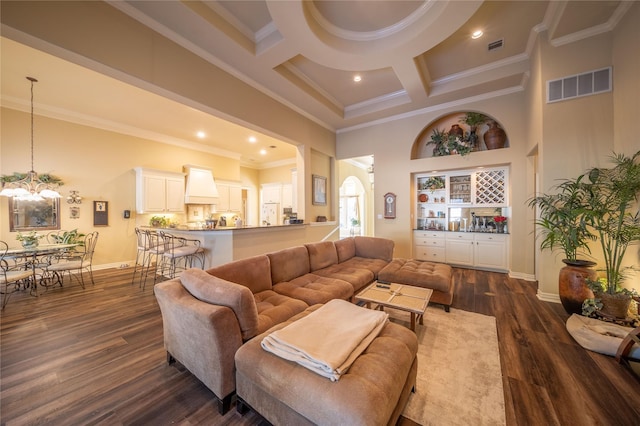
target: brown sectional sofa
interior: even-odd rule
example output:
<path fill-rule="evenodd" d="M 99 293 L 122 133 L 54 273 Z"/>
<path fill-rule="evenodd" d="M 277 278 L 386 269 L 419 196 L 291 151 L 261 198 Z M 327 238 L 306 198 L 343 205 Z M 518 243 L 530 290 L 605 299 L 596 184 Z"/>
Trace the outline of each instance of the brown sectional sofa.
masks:
<path fill-rule="evenodd" d="M 179 361 L 217 396 L 219 412 L 224 413 L 229 409 L 236 386 L 234 357 L 237 350 L 248 340 L 289 319 L 312 305 L 338 298 L 350 300 L 354 294 L 377 278 L 377 274 L 393 259 L 394 242 L 388 239 L 358 236 L 333 242 L 318 242 L 236 261 L 204 271 L 195 269 L 185 271 L 181 277 L 157 284 L 154 289 L 163 317 L 164 341 L 169 363 Z"/>
<path fill-rule="evenodd" d="M 389 322 L 338 382 L 333 382 L 295 363 L 290 362 L 262 349 L 260 342 L 266 335 L 295 321 L 315 310 L 322 305 L 316 305 L 244 344 L 236 353 L 238 406 L 239 412 L 244 412 L 244 406 L 255 410 L 273 425 L 354 425 L 395 425 L 405 406 L 416 383 L 418 342 L 414 332 L 403 326 Z"/>

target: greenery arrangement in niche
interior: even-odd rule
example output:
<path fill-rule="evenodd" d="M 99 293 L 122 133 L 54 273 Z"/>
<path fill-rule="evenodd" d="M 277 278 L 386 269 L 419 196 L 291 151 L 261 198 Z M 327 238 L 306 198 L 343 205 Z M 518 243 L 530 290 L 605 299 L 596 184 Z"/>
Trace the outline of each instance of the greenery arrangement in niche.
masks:
<path fill-rule="evenodd" d="M 445 156 L 457 154 L 464 156 L 472 152 L 474 147 L 470 139 L 468 132 L 462 137 L 447 132 L 439 129 L 434 129 L 430 140 L 427 144 L 427 146 L 434 144 L 433 152 L 433 156 Z"/>

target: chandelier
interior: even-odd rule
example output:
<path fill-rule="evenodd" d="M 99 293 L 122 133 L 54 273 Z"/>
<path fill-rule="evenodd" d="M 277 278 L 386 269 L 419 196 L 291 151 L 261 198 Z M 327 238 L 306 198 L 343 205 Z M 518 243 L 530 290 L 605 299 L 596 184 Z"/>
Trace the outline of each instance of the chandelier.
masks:
<path fill-rule="evenodd" d="M 26 77 L 31 83 L 31 170 L 27 173 L 23 173 L 15 172 L 11 175 L 3 175 L 0 179 L 2 182 L 2 191 L 0 191 L 1 196 L 13 197 L 13 199 L 39 201 L 48 198 L 60 198 L 60 194 L 56 190 L 62 183 L 61 179 L 49 174 L 39 174 L 34 171 L 34 107 L 33 86 L 38 80 L 32 77 Z"/>

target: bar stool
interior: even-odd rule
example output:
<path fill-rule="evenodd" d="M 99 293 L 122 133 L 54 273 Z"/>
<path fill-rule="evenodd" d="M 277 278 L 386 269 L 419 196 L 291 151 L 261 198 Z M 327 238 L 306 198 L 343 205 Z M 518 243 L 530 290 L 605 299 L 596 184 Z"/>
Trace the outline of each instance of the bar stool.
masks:
<path fill-rule="evenodd" d="M 157 279 L 158 268 L 162 261 L 162 256 L 165 250 L 165 246 L 163 237 L 164 233 L 161 231 L 145 230 L 141 230 L 144 239 L 143 244 L 143 257 L 140 282 L 140 286 L 144 291 L 147 278 L 151 270 L 153 270 L 154 278 L 154 286 Z"/>
<path fill-rule="evenodd" d="M 136 227 L 135 230 L 137 242 L 136 257 L 134 265 L 134 268 L 131 285 L 135 282 L 136 274 L 140 273 L 140 284 L 142 283 L 142 279 L 144 275 L 146 264 L 147 266 L 147 256 L 150 256 L 149 252 L 151 245 L 148 233 L 146 231 Z"/>
<path fill-rule="evenodd" d="M 166 276 L 169 278 L 176 278 L 177 272 L 192 268 L 197 265 L 204 270 L 205 250 L 201 246 L 201 242 L 197 240 L 180 237 L 167 233 L 161 232 L 161 238 L 164 244 L 164 251 L 162 255 L 162 259 L 161 276 Z"/>

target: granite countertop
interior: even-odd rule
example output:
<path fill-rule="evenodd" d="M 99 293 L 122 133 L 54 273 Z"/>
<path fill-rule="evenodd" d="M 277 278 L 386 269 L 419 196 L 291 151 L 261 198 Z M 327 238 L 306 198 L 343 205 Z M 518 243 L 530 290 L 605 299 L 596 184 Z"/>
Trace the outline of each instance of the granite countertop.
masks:
<path fill-rule="evenodd" d="M 450 231 L 446 229 L 442 230 L 434 229 L 430 229 L 428 228 L 424 229 L 414 228 L 414 231 L 430 231 L 448 233 L 460 233 L 481 234 L 486 234 L 493 235 L 497 234 L 502 235 L 509 235 L 509 233 L 504 233 L 490 232 L 484 231 L 486 232 L 478 231 L 466 231 L 462 230 L 456 231 Z"/>
<path fill-rule="evenodd" d="M 175 231 L 194 231 L 205 232 L 228 231 L 232 231 L 236 230 L 238 231 L 256 229 L 264 229 L 285 228 L 298 227 L 306 225 L 305 222 L 301 224 L 277 225 L 271 225 L 249 226 L 246 225 L 241 227 L 231 226 L 222 227 L 218 226 L 216 228 L 212 229 L 195 228 L 184 225 L 179 225 L 176 227 L 144 227 L 144 228 L 168 231 L 168 232 Z"/>

